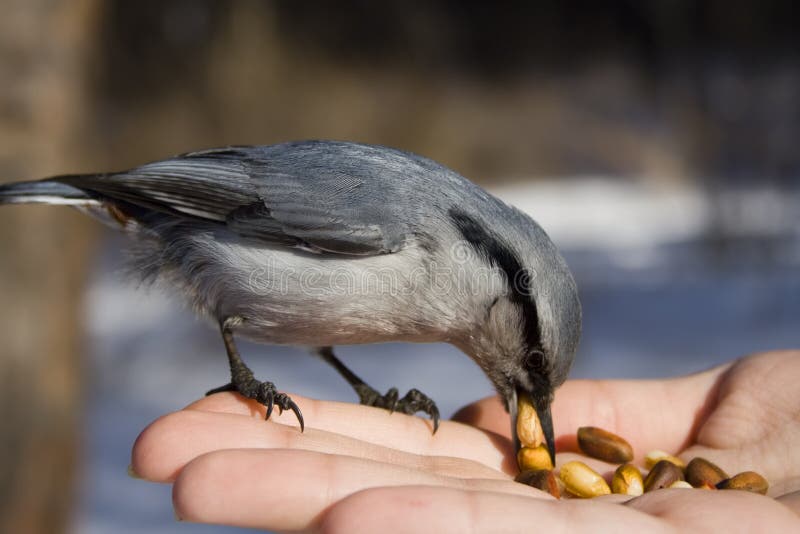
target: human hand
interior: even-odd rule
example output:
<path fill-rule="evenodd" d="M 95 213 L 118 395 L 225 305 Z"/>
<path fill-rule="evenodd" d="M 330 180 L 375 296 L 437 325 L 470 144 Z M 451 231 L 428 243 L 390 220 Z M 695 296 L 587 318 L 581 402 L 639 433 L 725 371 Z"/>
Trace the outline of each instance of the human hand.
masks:
<path fill-rule="evenodd" d="M 462 410 L 433 436 L 426 420 L 366 407 L 294 397 L 307 417 L 306 433 L 300 434 L 290 413 L 263 422 L 264 408 L 231 393 L 214 395 L 156 421 L 141 434 L 134 447 L 132 465 L 138 475 L 152 481 L 174 482 L 173 499 L 177 515 L 187 521 L 219 523 L 284 531 L 313 530 L 352 532 L 381 530 L 454 532 L 565 528 L 575 531 L 617 528 L 639 529 L 750 530 L 797 529 L 800 510 L 800 392 L 800 352 L 776 352 L 752 356 L 703 373 L 675 379 L 647 381 L 569 381 L 557 393 L 553 408 L 559 464 L 576 458 L 575 432 L 579 426 L 597 425 L 624 436 L 635 448 L 639 461 L 643 453 L 656 448 L 679 453 L 685 459 L 703 455 L 732 474 L 751 469 L 764 474 L 771 483 L 770 498 L 739 491 L 659 490 L 619 505 L 621 495 L 586 501 L 576 499 L 556 501 L 544 493 L 512 481 L 515 465 L 507 415 L 496 398 L 484 399 Z M 614 467 L 597 461 L 586 461 L 604 473 Z"/>

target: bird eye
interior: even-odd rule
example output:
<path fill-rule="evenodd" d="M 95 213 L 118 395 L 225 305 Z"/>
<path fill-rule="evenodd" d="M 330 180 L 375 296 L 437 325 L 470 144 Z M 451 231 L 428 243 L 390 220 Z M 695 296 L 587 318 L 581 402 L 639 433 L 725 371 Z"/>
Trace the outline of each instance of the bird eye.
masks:
<path fill-rule="evenodd" d="M 531 350 L 525 357 L 524 365 L 528 369 L 541 373 L 545 372 L 546 366 L 546 362 L 544 353 L 539 350 Z"/>

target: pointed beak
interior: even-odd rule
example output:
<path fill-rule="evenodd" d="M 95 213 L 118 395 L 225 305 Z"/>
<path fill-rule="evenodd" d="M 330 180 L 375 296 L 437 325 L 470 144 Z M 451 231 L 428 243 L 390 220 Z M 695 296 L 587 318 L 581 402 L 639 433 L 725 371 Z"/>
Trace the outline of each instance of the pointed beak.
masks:
<path fill-rule="evenodd" d="M 535 397 L 532 399 L 541 423 L 546 442 L 546 445 L 553 465 L 555 466 L 555 446 L 553 425 L 551 412 L 550 399 L 549 397 Z"/>
<path fill-rule="evenodd" d="M 521 445 L 517 432 L 518 406 L 518 396 L 525 395 L 530 399 L 531 403 L 536 410 L 542 429 L 549 454 L 553 465 L 555 465 L 555 446 L 553 425 L 550 404 L 550 398 L 548 395 L 542 396 L 531 395 L 522 390 L 514 391 L 511 398 L 507 400 L 511 423 L 511 431 L 515 452 L 520 451 Z"/>

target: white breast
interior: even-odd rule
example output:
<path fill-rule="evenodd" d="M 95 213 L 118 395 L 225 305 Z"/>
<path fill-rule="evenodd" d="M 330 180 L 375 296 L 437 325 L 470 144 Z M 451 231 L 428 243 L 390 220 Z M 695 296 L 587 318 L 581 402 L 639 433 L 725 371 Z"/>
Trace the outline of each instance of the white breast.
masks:
<path fill-rule="evenodd" d="M 476 320 L 476 314 L 483 314 L 492 292 L 504 284 L 497 272 L 478 257 L 461 257 L 456 249 L 431 253 L 412 242 L 396 253 L 362 257 L 322 255 L 278 247 L 258 246 L 227 234 L 223 237 L 199 234 L 171 245 L 182 247 L 179 265 L 172 265 L 166 280 L 188 291 L 192 302 L 199 310 L 218 320 L 231 316 L 243 316 L 244 322 L 237 333 L 257 341 L 276 344 L 325 345 L 368 343 L 398 340 L 417 341 L 447 341 Z"/>

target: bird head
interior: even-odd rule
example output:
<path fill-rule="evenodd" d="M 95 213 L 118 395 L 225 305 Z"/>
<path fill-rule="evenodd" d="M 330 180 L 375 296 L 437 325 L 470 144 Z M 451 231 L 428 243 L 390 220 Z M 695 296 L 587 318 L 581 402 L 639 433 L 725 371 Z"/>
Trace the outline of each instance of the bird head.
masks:
<path fill-rule="evenodd" d="M 565 381 L 575 356 L 581 332 L 581 308 L 576 285 L 566 263 L 546 234 L 533 220 L 515 209 L 502 205 L 500 213 L 491 220 L 503 222 L 491 228 L 485 221 L 451 209 L 450 215 L 461 236 L 474 250 L 480 260 L 503 280 L 483 293 L 486 311 L 479 315 L 462 349 L 473 357 L 490 379 L 501 396 L 511 417 L 511 428 L 516 451 L 521 447 L 516 430 L 518 400 L 523 398 L 536 408 L 551 458 L 555 464 L 555 449 L 551 407 L 555 390 Z"/>

